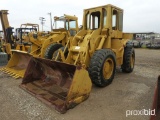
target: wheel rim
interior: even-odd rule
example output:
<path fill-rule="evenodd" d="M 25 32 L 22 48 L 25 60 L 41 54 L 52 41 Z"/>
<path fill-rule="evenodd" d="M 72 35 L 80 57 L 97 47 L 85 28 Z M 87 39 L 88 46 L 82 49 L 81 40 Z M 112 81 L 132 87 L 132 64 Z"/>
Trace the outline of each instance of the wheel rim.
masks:
<path fill-rule="evenodd" d="M 112 75 L 114 67 L 114 63 L 112 59 L 110 58 L 109 58 L 105 60 L 103 68 L 103 75 L 106 80 L 108 80 Z"/>
<path fill-rule="evenodd" d="M 134 60 L 135 62 L 134 58 L 134 54 L 132 53 L 130 60 L 131 64 L 131 68 L 135 67 L 134 66 Z"/>

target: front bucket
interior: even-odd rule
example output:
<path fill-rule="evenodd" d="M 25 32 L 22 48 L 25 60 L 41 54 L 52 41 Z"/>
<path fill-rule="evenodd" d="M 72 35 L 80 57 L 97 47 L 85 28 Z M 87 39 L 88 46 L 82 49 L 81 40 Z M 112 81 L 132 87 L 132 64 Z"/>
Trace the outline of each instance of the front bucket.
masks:
<path fill-rule="evenodd" d="M 25 72 L 29 62 L 32 56 L 32 55 L 29 54 L 21 51 L 14 51 L 14 52 L 8 63 L 5 67 L 1 68 L 0 71 L 2 71 L 10 75 L 15 78 L 21 78 L 19 77 L 23 78 Z"/>
<path fill-rule="evenodd" d="M 53 107 L 58 111 L 61 113 L 65 113 L 68 109 L 72 108 L 76 105 L 87 99 L 90 93 L 92 84 L 87 71 L 83 68 L 81 67 L 77 67 L 73 65 L 68 64 L 49 60 L 40 58 L 32 58 L 29 63 L 20 87 L 24 89 L 39 99 Z"/>

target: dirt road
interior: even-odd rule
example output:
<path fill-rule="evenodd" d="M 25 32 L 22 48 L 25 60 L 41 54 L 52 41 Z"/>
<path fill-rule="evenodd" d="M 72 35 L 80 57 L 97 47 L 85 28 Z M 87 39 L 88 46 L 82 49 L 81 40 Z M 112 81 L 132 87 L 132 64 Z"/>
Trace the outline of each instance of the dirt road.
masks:
<path fill-rule="evenodd" d="M 49 107 L 32 96 L 17 86 L 23 81 L 20 79 L 16 80 L 1 72 L 0 73 L 0 119 L 5 120 L 64 120 L 145 120 L 149 119 L 149 116 L 139 115 L 129 115 L 126 118 L 126 111 L 133 110 L 142 110 L 144 109 L 149 110 L 151 107 L 153 94 L 157 78 L 160 73 L 160 50 L 136 49 L 136 60 L 134 72 L 127 74 L 123 73 L 118 69 L 117 69 L 115 77 L 112 84 L 104 88 L 98 88 L 93 85 L 91 93 L 89 99 L 82 103 L 77 106 L 73 109 L 68 110 L 66 114 L 59 114 L 53 109 Z"/>

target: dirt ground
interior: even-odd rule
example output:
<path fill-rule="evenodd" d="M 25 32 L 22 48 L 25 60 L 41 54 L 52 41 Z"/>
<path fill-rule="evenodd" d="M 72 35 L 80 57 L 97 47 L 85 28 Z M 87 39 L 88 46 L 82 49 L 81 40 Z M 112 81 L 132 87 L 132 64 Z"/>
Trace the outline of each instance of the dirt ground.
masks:
<path fill-rule="evenodd" d="M 126 110 L 141 110 L 145 109 L 147 110 L 151 109 L 152 102 L 154 90 L 157 78 L 160 73 L 160 50 L 136 49 L 135 48 L 136 55 L 136 59 L 135 68 L 133 72 L 129 74 L 122 73 L 119 69 L 117 69 L 115 77 L 111 85 L 104 88 L 99 88 L 93 85 L 91 93 L 89 98 L 84 102 L 80 104 L 74 108 L 69 110 L 65 114 L 61 114 L 57 112 L 31 95 L 20 88 L 19 89 L 19 85 L 23 79 L 18 79 L 16 80 L 6 74 L 0 72 L 0 119 L 7 120 L 66 120 L 148 120 L 150 116 L 138 115 L 131 115 L 126 118 Z"/>

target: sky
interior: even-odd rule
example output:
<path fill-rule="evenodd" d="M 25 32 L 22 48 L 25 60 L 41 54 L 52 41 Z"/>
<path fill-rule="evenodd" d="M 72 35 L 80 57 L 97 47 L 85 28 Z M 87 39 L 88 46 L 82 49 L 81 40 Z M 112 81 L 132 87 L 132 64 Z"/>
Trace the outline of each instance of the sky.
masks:
<path fill-rule="evenodd" d="M 18 28 L 23 23 L 35 23 L 40 25 L 40 29 L 41 31 L 41 26 L 40 22 L 39 17 L 44 17 L 46 21 L 44 25 L 43 30 L 50 30 L 50 17 L 47 13 L 52 13 L 52 18 L 55 16 L 63 16 L 64 14 L 75 15 L 78 17 L 78 24 L 82 26 L 83 10 L 84 9 L 100 6 L 102 5 L 111 4 L 121 8 L 124 10 L 123 25 L 123 31 L 126 32 L 155 32 L 160 33 L 160 0 L 0 0 L 0 9 L 3 10 L 9 10 L 9 12 L 8 19 L 11 27 Z M 0 25 L 0 31 L 1 29 L 1 23 Z"/>

